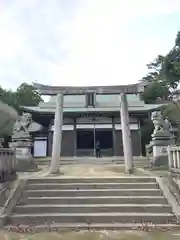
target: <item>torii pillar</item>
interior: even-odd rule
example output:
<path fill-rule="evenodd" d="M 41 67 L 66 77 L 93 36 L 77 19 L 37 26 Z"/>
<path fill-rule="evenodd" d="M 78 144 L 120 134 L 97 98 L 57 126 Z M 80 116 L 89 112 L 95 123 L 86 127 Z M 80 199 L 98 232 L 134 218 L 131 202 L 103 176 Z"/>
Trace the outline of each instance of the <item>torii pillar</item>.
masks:
<path fill-rule="evenodd" d="M 126 95 L 125 93 L 121 93 L 120 96 L 121 103 L 119 104 L 121 105 L 120 114 L 122 130 L 122 134 L 123 146 L 124 157 L 125 173 L 131 174 L 132 172 L 133 174 L 133 162 L 132 149 L 131 134 L 129 124 L 129 123 L 128 104 Z"/>
<path fill-rule="evenodd" d="M 63 94 L 61 93 L 59 94 L 57 94 L 56 105 L 55 117 L 54 122 L 54 129 L 53 140 L 52 155 L 52 159 L 50 164 L 50 168 L 49 170 L 51 174 L 55 174 L 59 173 L 60 163 L 61 146 L 62 136 L 63 115 Z"/>

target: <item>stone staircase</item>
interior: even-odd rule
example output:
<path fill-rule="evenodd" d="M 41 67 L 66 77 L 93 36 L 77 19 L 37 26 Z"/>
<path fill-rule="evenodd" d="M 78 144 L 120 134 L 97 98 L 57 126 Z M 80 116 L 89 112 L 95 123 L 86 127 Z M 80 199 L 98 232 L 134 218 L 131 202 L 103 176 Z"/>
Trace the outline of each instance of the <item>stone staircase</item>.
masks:
<path fill-rule="evenodd" d="M 49 178 L 29 179 L 22 195 L 12 213 L 10 225 L 19 224 L 25 224 L 34 226 L 42 230 L 47 226 L 63 229 L 69 229 L 73 230 L 78 229 L 129 229 L 141 227 L 143 223 L 150 223 L 162 227 L 168 227 L 176 224 L 177 220 L 172 212 L 172 208 L 167 202 L 154 177 L 123 177 L 119 178 L 76 178 L 72 179 L 66 178 Z"/>
<path fill-rule="evenodd" d="M 92 157 L 85 157 L 87 158 L 81 157 L 62 157 L 60 160 L 61 165 L 76 165 L 80 164 L 87 165 L 95 165 L 104 164 L 102 165 L 111 164 L 124 164 L 124 157 L 103 157 L 96 159 L 98 158 Z M 143 157 L 135 157 L 134 156 L 133 161 L 134 166 L 147 166 L 149 165 L 149 161 L 147 158 Z M 51 160 L 52 159 L 48 158 L 40 159 L 36 158 L 35 161 L 38 165 L 49 165 Z"/>

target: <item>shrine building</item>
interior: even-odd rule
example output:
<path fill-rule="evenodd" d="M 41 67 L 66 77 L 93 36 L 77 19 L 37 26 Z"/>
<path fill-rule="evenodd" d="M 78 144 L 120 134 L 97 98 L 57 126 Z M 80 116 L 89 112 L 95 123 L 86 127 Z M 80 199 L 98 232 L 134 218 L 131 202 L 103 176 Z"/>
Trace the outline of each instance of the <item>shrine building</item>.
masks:
<path fill-rule="evenodd" d="M 57 94 L 59 93 L 63 94 L 63 103 L 62 107 L 63 115 L 63 123 L 61 127 L 62 132 L 61 143 L 61 156 L 67 157 L 84 156 L 94 156 L 95 150 L 95 146 L 97 139 L 100 143 L 102 156 L 123 156 L 122 128 L 120 106 L 121 106 L 120 93 L 125 93 L 128 105 L 129 125 L 131 135 L 132 149 L 133 156 L 141 156 L 144 148 L 141 131 L 142 127 L 146 122 L 150 116 L 151 112 L 162 108 L 162 104 L 145 104 L 141 97 L 145 87 L 142 83 L 123 86 L 78 87 L 48 86 L 35 83 L 34 86 L 42 95 L 49 95 L 50 97 L 49 102 L 40 102 L 38 106 L 22 106 L 23 111 L 26 112 L 31 113 L 33 121 L 36 122 L 34 129 L 31 129 L 32 138 L 34 143 L 33 152 L 34 157 L 42 157 L 51 156 L 52 152 L 54 128 L 54 122 L 56 107 Z"/>

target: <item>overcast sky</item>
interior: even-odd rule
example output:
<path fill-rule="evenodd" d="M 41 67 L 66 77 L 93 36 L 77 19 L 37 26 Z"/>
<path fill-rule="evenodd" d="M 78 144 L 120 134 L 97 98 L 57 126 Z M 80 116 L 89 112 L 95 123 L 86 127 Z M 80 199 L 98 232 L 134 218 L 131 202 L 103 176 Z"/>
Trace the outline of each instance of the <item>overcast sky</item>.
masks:
<path fill-rule="evenodd" d="M 7 88 L 16 88 L 21 82 L 25 81 L 31 83 L 36 80 L 40 83 L 54 85 L 107 85 L 135 83 L 146 74 L 146 64 L 151 61 L 159 54 L 165 54 L 173 45 L 177 32 L 180 28 L 180 0 L 0 0 L 0 86 Z"/>

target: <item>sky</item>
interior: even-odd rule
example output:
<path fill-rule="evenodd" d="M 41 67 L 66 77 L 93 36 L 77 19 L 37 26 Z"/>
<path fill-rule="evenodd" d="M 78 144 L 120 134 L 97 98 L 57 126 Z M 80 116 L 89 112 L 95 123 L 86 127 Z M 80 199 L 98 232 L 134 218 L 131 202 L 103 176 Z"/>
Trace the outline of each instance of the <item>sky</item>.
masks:
<path fill-rule="evenodd" d="M 152 61 L 159 54 L 165 54 L 173 47 L 175 38 L 177 33 L 180 29 L 180 0 L 67 0 L 0 0 L 0 85 L 5 88 L 11 89 L 15 89 L 24 81 L 30 83 L 35 81 L 39 83 L 51 85 L 81 86 L 94 85 L 119 85 L 135 83 L 139 81 L 147 72 L 146 64 Z"/>

